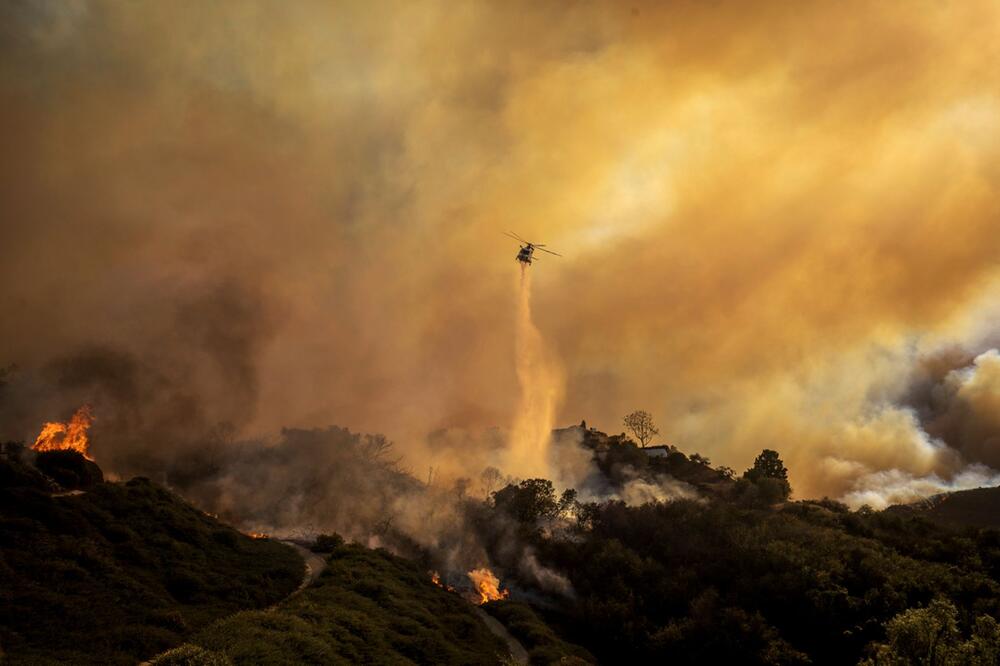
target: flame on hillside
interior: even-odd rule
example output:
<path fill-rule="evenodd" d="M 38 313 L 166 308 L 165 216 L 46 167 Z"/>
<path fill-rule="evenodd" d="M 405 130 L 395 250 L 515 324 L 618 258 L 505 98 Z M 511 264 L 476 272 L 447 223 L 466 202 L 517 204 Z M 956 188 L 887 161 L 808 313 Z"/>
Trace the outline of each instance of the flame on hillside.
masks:
<path fill-rule="evenodd" d="M 455 588 L 448 584 L 442 583 L 440 575 L 437 571 L 430 571 L 431 578 L 431 582 L 435 585 L 444 589 L 450 592 L 454 592 Z"/>
<path fill-rule="evenodd" d="M 491 601 L 505 599 L 509 597 L 509 590 L 504 589 L 500 590 L 500 581 L 488 568 L 472 569 L 467 574 L 470 580 L 478 593 L 479 599 L 477 603 L 481 605 Z"/>
<path fill-rule="evenodd" d="M 251 531 L 246 534 L 254 539 L 271 539 L 270 535 L 266 533 L 256 532 Z"/>
<path fill-rule="evenodd" d="M 93 460 L 88 451 L 89 444 L 87 432 L 94 420 L 91 405 L 83 405 L 76 411 L 68 422 L 46 422 L 31 448 L 39 452 L 55 450 L 75 450 L 89 460 Z"/>

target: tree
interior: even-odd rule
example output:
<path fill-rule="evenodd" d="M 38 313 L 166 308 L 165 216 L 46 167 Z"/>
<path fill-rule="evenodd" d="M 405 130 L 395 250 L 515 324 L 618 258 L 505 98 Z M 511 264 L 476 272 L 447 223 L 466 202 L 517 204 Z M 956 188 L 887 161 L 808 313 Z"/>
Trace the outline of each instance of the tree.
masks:
<path fill-rule="evenodd" d="M 337 550 L 344 545 L 344 540 L 342 536 L 335 532 L 331 534 L 319 534 L 315 539 L 314 543 L 309 547 L 313 552 L 322 553 L 331 553 Z"/>
<path fill-rule="evenodd" d="M 647 411 L 639 410 L 631 413 L 624 417 L 623 422 L 630 433 L 640 442 L 641 446 L 645 448 L 647 444 L 655 435 L 659 434 L 658 430 L 655 426 L 651 416 Z"/>
<path fill-rule="evenodd" d="M 765 449 L 756 458 L 753 466 L 744 473 L 743 477 L 760 487 L 766 496 L 766 500 L 781 501 L 788 498 L 791 493 L 791 488 L 787 478 L 787 470 L 778 453 L 773 450 Z"/>
<path fill-rule="evenodd" d="M 501 472 L 498 468 L 491 466 L 487 466 L 480 475 L 481 486 L 484 493 L 484 497 L 488 500 L 496 488 L 498 488 L 503 477 Z"/>
<path fill-rule="evenodd" d="M 539 520 L 553 518 L 558 514 L 559 508 L 553 483 L 546 479 L 536 478 L 522 481 L 517 485 L 509 485 L 493 494 L 496 509 L 503 511 L 523 524 L 536 524 Z"/>
<path fill-rule="evenodd" d="M 911 664 L 943 665 L 948 664 L 964 664 L 975 665 L 996 664 L 1000 645 L 1000 630 L 995 619 L 987 615 L 977 617 L 973 626 L 970 638 L 964 642 L 958 624 L 958 612 L 954 604 L 947 599 L 936 598 L 927 607 L 907 609 L 886 623 L 886 643 L 874 644 L 870 648 L 874 656 L 862 663 L 866 666 L 901 666 Z"/>
<path fill-rule="evenodd" d="M 577 499 L 577 491 L 574 489 L 565 489 L 560 498 L 558 504 L 558 514 L 565 516 L 572 516 L 578 513 L 580 505 Z"/>

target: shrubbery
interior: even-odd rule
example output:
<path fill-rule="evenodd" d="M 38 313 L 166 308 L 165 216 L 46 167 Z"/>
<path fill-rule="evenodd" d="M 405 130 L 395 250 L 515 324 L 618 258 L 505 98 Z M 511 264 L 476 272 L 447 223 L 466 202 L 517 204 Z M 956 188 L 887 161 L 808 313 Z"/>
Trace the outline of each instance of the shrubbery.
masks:
<path fill-rule="evenodd" d="M 121 484 L 93 482 L 84 494 L 55 497 L 43 479 L 20 462 L 0 459 L 0 545 L 0 644 L 12 663 L 133 664 L 177 644 L 209 622 L 240 609 L 267 607 L 293 591 L 301 581 L 302 560 L 292 549 L 275 541 L 251 539 L 201 512 L 144 478 Z M 50 455 L 73 452 L 53 451 L 37 456 L 48 473 L 56 477 L 56 470 L 76 470 L 77 478 L 93 464 L 79 456 Z"/>
<path fill-rule="evenodd" d="M 272 612 L 242 612 L 219 621 L 194 636 L 191 643 L 238 664 L 289 664 L 312 663 L 390 664 L 394 663 L 496 665 L 507 651 L 505 644 L 492 635 L 477 615 L 474 607 L 457 595 L 433 585 L 425 571 L 413 563 L 384 552 L 353 544 L 340 546 L 317 582 Z"/>
<path fill-rule="evenodd" d="M 765 451 L 749 471 L 725 491 L 695 499 L 628 507 L 621 501 L 585 504 L 558 529 L 538 529 L 552 514 L 554 491 L 544 479 L 500 489 L 493 507 L 476 521 L 496 563 L 517 574 L 521 555 L 529 547 L 541 565 L 567 576 L 574 592 L 570 598 L 557 596 L 547 601 L 546 623 L 558 630 L 560 639 L 585 646 L 603 663 L 857 663 L 869 650 L 885 663 L 908 663 L 926 647 L 907 633 L 917 620 L 924 622 L 935 597 L 961 610 L 943 625 L 955 654 L 991 655 L 998 646 L 994 618 L 1000 617 L 1000 531 L 947 529 L 920 518 L 865 510 L 853 511 L 832 500 L 788 502 L 788 482 L 778 454 Z M 673 464 L 680 480 L 704 478 L 715 471 L 700 465 L 685 478 L 681 460 L 650 459 L 643 468 L 634 445 L 612 442 L 602 463 L 612 479 L 623 460 L 639 468 L 640 474 L 661 464 Z M 524 541 L 518 549 L 511 549 L 510 534 Z M 506 527 L 512 519 L 520 525 L 513 532 Z M 900 653 L 903 642 L 916 647 Z M 901 661 L 886 661 L 895 653 Z"/>

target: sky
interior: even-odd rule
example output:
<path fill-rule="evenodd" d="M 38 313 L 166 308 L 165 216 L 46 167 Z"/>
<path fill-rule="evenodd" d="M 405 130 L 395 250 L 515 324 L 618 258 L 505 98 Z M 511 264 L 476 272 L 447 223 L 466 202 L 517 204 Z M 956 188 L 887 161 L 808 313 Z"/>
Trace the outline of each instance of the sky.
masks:
<path fill-rule="evenodd" d="M 1000 360 L 998 346 L 1000 219 L 1000 6 L 993 2 L 320 2 L 144 3 L 67 0 L 5 3 L 0 8 L 0 217 L 0 365 L 13 364 L 0 437 L 29 439 L 43 420 L 66 418 L 81 401 L 93 402 L 108 459 L 162 456 L 211 427 L 231 437 L 259 437 L 290 427 L 340 426 L 390 436 L 413 466 L 474 466 L 483 432 L 514 427 L 522 401 L 515 362 L 520 278 L 509 230 L 561 252 L 530 267 L 532 320 L 558 380 L 555 424 L 587 423 L 614 434 L 634 408 L 651 412 L 664 441 L 741 471 L 763 447 L 777 449 L 787 462 L 797 497 L 826 495 L 875 504 L 941 489 L 1000 483 Z M 469 438 L 466 448 L 437 450 L 426 434 L 442 430 Z"/>

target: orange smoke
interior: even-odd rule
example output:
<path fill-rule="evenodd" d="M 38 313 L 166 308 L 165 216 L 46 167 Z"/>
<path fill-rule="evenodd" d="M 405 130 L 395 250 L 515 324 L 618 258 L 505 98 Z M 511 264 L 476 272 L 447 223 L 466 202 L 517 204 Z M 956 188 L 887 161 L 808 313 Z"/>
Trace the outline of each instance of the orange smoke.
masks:
<path fill-rule="evenodd" d="M 65 450 L 75 450 L 89 460 L 94 460 L 89 454 L 87 431 L 93 422 L 92 408 L 88 405 L 83 405 L 74 413 L 69 422 L 46 422 L 31 448 L 36 451 Z"/>
<path fill-rule="evenodd" d="M 467 575 L 475 587 L 479 597 L 478 603 L 481 605 L 491 601 L 505 599 L 509 597 L 509 590 L 504 589 L 500 590 L 500 581 L 489 569 L 485 568 L 470 570 Z"/>

